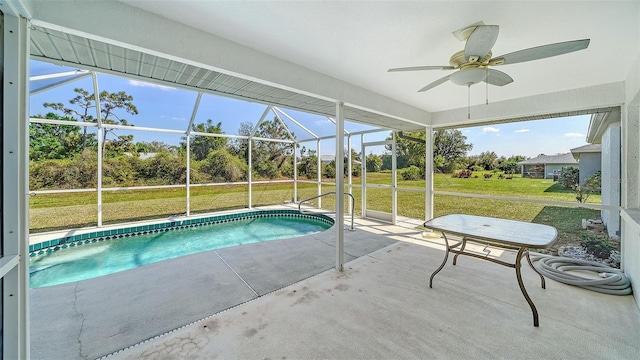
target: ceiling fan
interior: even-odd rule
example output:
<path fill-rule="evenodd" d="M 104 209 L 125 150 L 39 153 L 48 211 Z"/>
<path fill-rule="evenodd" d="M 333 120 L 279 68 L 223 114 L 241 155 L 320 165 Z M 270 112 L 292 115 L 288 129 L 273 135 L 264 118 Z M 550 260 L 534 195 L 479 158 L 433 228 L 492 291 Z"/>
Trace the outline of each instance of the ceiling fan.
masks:
<path fill-rule="evenodd" d="M 490 68 L 494 66 L 505 65 L 541 59 L 565 54 L 584 49 L 588 47 L 590 39 L 585 39 L 549 44 L 525 49 L 492 58 L 491 50 L 497 39 L 499 30 L 499 25 L 486 25 L 481 21 L 452 32 L 454 36 L 462 41 L 466 41 L 464 50 L 455 53 L 450 57 L 450 66 L 420 66 L 396 68 L 389 69 L 388 72 L 431 70 L 458 70 L 453 73 L 437 80 L 421 88 L 418 92 L 424 92 L 450 80 L 456 84 L 469 86 L 483 81 L 490 85 L 503 86 L 513 82 L 512 78 L 506 73 Z"/>

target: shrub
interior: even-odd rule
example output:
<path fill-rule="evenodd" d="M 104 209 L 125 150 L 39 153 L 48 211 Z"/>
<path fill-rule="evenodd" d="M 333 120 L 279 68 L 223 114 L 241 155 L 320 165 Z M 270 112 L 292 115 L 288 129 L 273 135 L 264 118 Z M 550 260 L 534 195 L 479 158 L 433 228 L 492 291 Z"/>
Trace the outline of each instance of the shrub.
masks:
<path fill-rule="evenodd" d="M 608 259 L 612 252 L 616 250 L 616 246 L 611 243 L 608 238 L 600 237 L 592 235 L 581 235 L 580 240 L 581 245 L 587 253 L 601 259 Z"/>
<path fill-rule="evenodd" d="M 379 156 L 372 154 L 371 154 L 366 157 L 365 163 L 366 161 L 366 170 L 369 172 L 378 172 L 381 170 L 382 166 L 382 160 Z"/>
<path fill-rule="evenodd" d="M 579 183 L 579 170 L 572 167 L 563 168 L 560 174 L 558 179 L 558 183 L 566 189 L 574 189 Z"/>
<path fill-rule="evenodd" d="M 242 160 L 231 154 L 225 149 L 220 149 L 212 152 L 208 155 L 201 166 L 201 171 L 211 176 L 214 181 L 234 182 L 246 179 L 247 171 L 247 164 Z"/>
<path fill-rule="evenodd" d="M 401 176 L 403 180 L 419 180 L 421 177 L 421 173 L 420 168 L 414 165 L 411 165 L 411 166 L 402 170 L 401 171 Z"/>
<path fill-rule="evenodd" d="M 202 162 L 200 161 L 193 161 L 192 159 L 191 163 L 190 176 L 190 182 L 193 184 L 200 184 L 212 182 L 209 175 L 201 171 Z"/>
<path fill-rule="evenodd" d="M 591 194 L 595 192 L 597 193 L 601 191 L 601 173 L 602 172 L 598 171 L 588 178 L 585 181 L 584 185 L 574 185 L 574 193 L 575 191 L 577 201 L 581 203 L 585 203 L 588 199 Z"/>
<path fill-rule="evenodd" d="M 464 169 L 457 172 L 452 175 L 453 178 L 470 178 L 472 175 L 472 171 L 468 169 Z"/>
<path fill-rule="evenodd" d="M 186 181 L 186 161 L 181 157 L 165 152 L 160 152 L 156 156 L 140 161 L 138 166 L 140 166 L 138 170 L 139 175 L 145 178 L 149 185 L 163 185 L 183 183 Z"/>
<path fill-rule="evenodd" d="M 601 171 L 598 171 L 586 179 L 585 180 L 585 187 L 587 187 L 593 191 L 596 192 L 600 192 L 601 190 Z"/>
<path fill-rule="evenodd" d="M 327 164 L 323 164 L 322 169 L 322 173 L 324 177 L 329 178 L 335 178 L 336 176 L 336 171 L 335 162 L 333 159 L 331 162 Z"/>
<path fill-rule="evenodd" d="M 30 162 L 29 190 L 57 189 L 89 188 L 97 186 L 97 152 L 90 149 L 85 149 L 82 153 L 77 155 L 70 159 L 62 159 L 48 160 L 40 162 Z"/>
<path fill-rule="evenodd" d="M 359 177 L 361 174 L 361 165 L 357 164 L 352 164 L 352 176 L 354 176 Z"/>

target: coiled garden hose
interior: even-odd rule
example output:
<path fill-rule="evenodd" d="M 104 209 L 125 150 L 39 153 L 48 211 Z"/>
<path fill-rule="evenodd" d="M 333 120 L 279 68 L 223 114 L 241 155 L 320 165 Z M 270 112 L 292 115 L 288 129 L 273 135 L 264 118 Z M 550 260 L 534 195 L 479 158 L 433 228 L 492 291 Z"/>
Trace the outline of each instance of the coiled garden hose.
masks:
<path fill-rule="evenodd" d="M 530 253 L 530 257 L 533 262 L 539 261 L 538 269 L 544 276 L 563 283 L 580 287 L 597 292 L 614 295 L 628 295 L 632 293 L 630 281 L 620 270 L 601 263 L 564 257 L 559 257 L 536 253 Z M 588 278 L 582 277 L 567 271 L 574 271 L 595 272 L 601 279 Z"/>

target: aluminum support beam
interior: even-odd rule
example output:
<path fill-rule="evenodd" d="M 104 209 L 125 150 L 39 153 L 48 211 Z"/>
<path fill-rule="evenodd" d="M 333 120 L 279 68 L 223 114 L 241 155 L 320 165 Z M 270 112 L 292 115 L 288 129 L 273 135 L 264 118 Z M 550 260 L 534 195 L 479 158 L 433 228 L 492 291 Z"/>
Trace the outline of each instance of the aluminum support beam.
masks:
<path fill-rule="evenodd" d="M 298 144 L 294 142 L 293 147 L 293 179 L 294 181 L 293 186 L 294 184 L 293 193 L 293 198 L 292 200 L 294 203 L 298 201 L 297 190 L 297 150 Z"/>
<path fill-rule="evenodd" d="M 248 142 L 248 170 L 247 174 L 248 186 L 248 208 L 252 210 L 252 144 L 253 142 L 252 137 L 249 137 Z"/>
<path fill-rule="evenodd" d="M 434 215 L 434 199 L 433 188 L 434 178 L 433 155 L 433 131 L 430 127 L 426 127 L 425 132 L 426 137 L 425 138 L 426 151 L 425 152 L 425 220 L 433 219 Z"/>
<path fill-rule="evenodd" d="M 284 121 L 281 118 L 278 113 L 279 112 L 274 111 L 273 114 L 274 112 L 275 117 L 277 120 L 283 127 L 288 136 L 291 140 L 295 141 L 295 138 Z"/>
<path fill-rule="evenodd" d="M 318 196 L 322 194 L 322 190 L 321 186 L 322 180 L 322 172 L 321 151 L 321 143 L 319 139 L 317 142 L 317 194 Z M 322 199 L 319 197 L 317 200 L 317 206 L 319 210 L 322 206 Z"/>
<path fill-rule="evenodd" d="M 190 216 L 190 184 L 191 157 L 190 140 L 190 136 L 197 113 L 203 93 L 199 91 L 194 105 L 189 123 L 186 132 L 186 216 Z"/>
<path fill-rule="evenodd" d="M 98 80 L 95 72 L 91 72 L 94 95 L 96 118 L 98 128 L 97 137 L 98 137 L 97 170 L 97 226 L 101 228 L 102 224 L 102 177 L 104 137 L 104 129 L 102 125 L 100 102 Z"/>
<path fill-rule="evenodd" d="M 272 108 L 278 111 L 274 111 L 277 117 L 277 112 L 279 112 L 299 127 L 303 129 L 303 130 L 317 139 L 318 137 L 316 134 L 304 126 L 299 122 L 283 111 L 279 108 L 274 106 Z"/>
<path fill-rule="evenodd" d="M 88 71 L 77 71 L 79 72 L 72 72 L 78 74 L 78 75 L 72 78 L 60 81 L 43 87 L 36 90 L 33 90 L 29 93 L 32 95 L 38 94 L 67 84 L 75 82 L 91 75 Z M 38 79 L 33 79 L 37 77 L 33 77 L 29 80 L 40 80 Z M 61 75 L 59 74 L 53 74 L 56 75 Z M 60 73 L 63 74 L 65 73 Z"/>
<path fill-rule="evenodd" d="M 335 265 L 337 271 L 343 271 L 344 257 L 344 168 L 343 164 L 344 154 L 344 102 L 337 102 L 336 105 L 336 197 L 335 201 L 336 211 L 335 209 L 336 217 L 336 267 Z"/>
<path fill-rule="evenodd" d="M 362 156 L 361 175 L 361 216 L 366 219 L 366 171 L 367 173 L 366 164 L 366 158 L 364 138 L 364 134 L 360 134 L 361 140 L 361 152 Z"/>
<path fill-rule="evenodd" d="M 394 132 L 392 136 L 392 141 L 391 145 L 392 149 L 392 205 L 392 221 L 393 225 L 397 225 L 397 162 L 396 139 L 396 133 Z"/>
<path fill-rule="evenodd" d="M 351 145 L 352 147 L 351 135 L 347 135 L 347 150 L 348 152 L 347 157 L 347 161 L 348 183 L 347 185 L 349 194 L 350 193 L 352 193 L 352 154 Z M 352 197 L 349 197 L 349 202 L 348 207 L 349 211 L 354 208 L 353 199 Z M 353 215 L 355 214 L 350 214 Z"/>
<path fill-rule="evenodd" d="M 0 16 L 0 30 L 1 34 L 0 51 L 0 73 L 2 73 L 2 117 L 1 121 L 2 133 L 2 248 L 0 266 L 2 270 L 2 344 L 0 357 L 4 359 L 26 359 L 30 358 L 29 341 L 29 260 L 28 252 L 29 238 L 28 221 L 29 217 L 28 198 L 28 135 L 29 83 L 28 79 L 29 67 L 29 27 L 26 19 L 5 14 Z"/>

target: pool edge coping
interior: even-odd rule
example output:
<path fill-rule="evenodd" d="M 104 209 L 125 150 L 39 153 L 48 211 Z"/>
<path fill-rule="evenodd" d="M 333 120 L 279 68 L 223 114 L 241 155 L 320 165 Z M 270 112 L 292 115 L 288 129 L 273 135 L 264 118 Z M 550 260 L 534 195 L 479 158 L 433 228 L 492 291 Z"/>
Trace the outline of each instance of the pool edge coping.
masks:
<path fill-rule="evenodd" d="M 335 224 L 335 220 L 327 215 L 319 213 L 303 213 L 293 209 L 257 209 L 220 213 L 201 214 L 194 216 L 181 216 L 142 222 L 122 223 L 110 227 L 74 229 L 56 234 L 50 233 L 51 238 L 47 240 L 44 236 L 38 241 L 30 241 L 29 248 L 29 256 L 34 257 L 69 247 L 81 246 L 87 244 L 121 238 L 174 230 L 236 221 L 248 218 L 283 215 L 291 215 L 318 219 L 332 226 Z"/>

